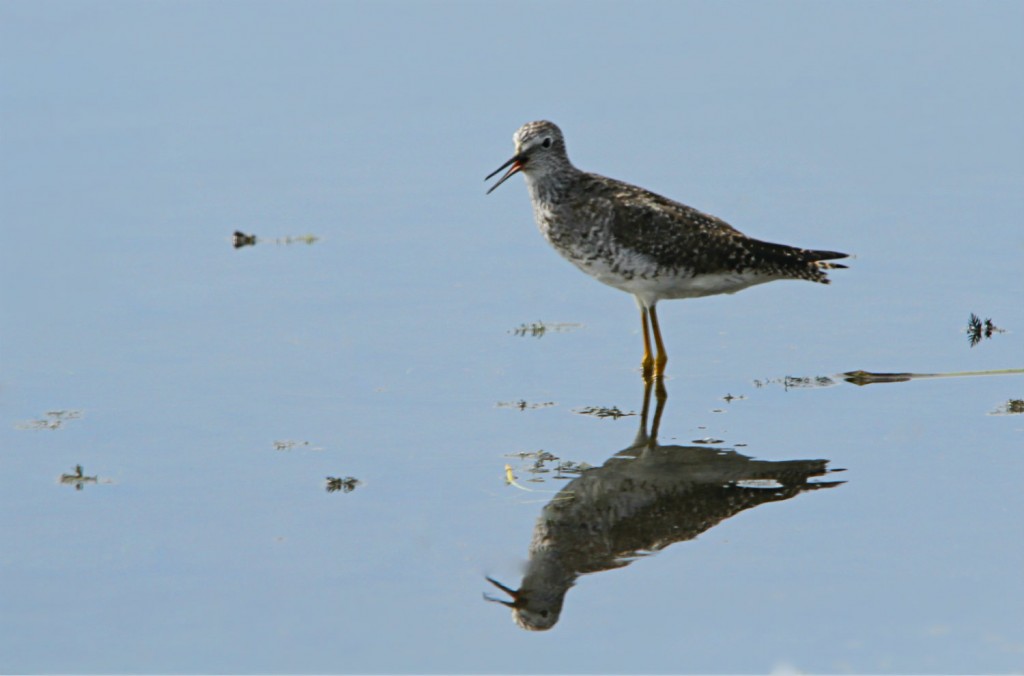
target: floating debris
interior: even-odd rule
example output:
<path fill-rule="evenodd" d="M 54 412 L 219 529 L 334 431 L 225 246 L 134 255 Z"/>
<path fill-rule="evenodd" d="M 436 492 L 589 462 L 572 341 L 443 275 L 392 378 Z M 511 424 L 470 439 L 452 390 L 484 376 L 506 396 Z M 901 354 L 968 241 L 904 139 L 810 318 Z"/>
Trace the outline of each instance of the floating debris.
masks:
<path fill-rule="evenodd" d="M 273 442 L 274 449 L 277 451 L 290 451 L 298 448 L 298 449 L 314 451 L 323 451 L 323 447 L 313 447 L 309 441 L 277 440 Z"/>
<path fill-rule="evenodd" d="M 706 445 L 711 445 L 724 443 L 724 440 L 711 437 L 704 437 L 706 438 L 692 440 L 692 443 Z"/>
<path fill-rule="evenodd" d="M 1024 399 L 1016 399 L 1010 398 L 1006 404 L 1002 405 L 991 413 L 994 415 L 1005 415 L 1024 414 Z"/>
<path fill-rule="evenodd" d="M 570 478 L 570 475 L 579 475 L 593 467 L 585 462 L 561 461 L 557 463 L 555 470 L 556 472 L 552 479 L 563 479 Z"/>
<path fill-rule="evenodd" d="M 812 378 L 804 377 L 785 376 L 783 385 L 785 389 L 796 388 L 806 388 L 827 387 L 836 384 L 830 377 L 824 376 L 816 376 Z"/>
<path fill-rule="evenodd" d="M 745 395 L 734 396 L 730 392 L 721 398 L 724 401 L 728 404 L 730 404 L 734 401 L 738 400 L 742 400 L 746 398 Z M 728 412 L 724 409 L 720 408 L 714 408 L 710 412 L 720 414 Z"/>
<path fill-rule="evenodd" d="M 912 373 L 874 373 L 861 370 L 843 373 L 845 381 L 860 386 L 876 383 L 884 383 L 905 382 L 910 380 L 916 376 Z M 918 374 L 918 377 L 925 376 L 929 374 Z"/>
<path fill-rule="evenodd" d="M 529 336 L 539 338 L 549 332 L 556 332 L 560 333 L 569 332 L 582 327 L 582 324 L 574 323 L 547 323 L 542 321 L 538 321 L 528 324 L 525 323 L 508 332 L 518 336 Z"/>
<path fill-rule="evenodd" d="M 247 246 L 254 246 L 257 242 L 257 238 L 255 234 L 246 234 L 240 231 L 235 231 L 233 234 L 233 247 L 237 249 Z"/>
<path fill-rule="evenodd" d="M 498 402 L 497 407 L 500 408 L 514 408 L 521 411 L 556 406 L 556 402 L 549 402 L 531 403 L 524 400 L 520 400 L 515 402 Z"/>
<path fill-rule="evenodd" d="M 83 468 L 80 464 L 75 466 L 75 474 L 62 474 L 60 478 L 60 483 L 66 485 L 74 485 L 76 490 L 82 490 L 85 484 L 94 484 L 98 483 L 98 476 L 84 476 Z"/>
<path fill-rule="evenodd" d="M 977 314 L 971 313 L 966 331 L 968 335 L 969 344 L 972 348 L 984 339 L 990 338 L 996 333 L 1004 333 L 1006 330 L 995 326 L 990 318 L 986 318 L 983 322 Z"/>
<path fill-rule="evenodd" d="M 330 493 L 340 491 L 347 493 L 351 492 L 362 483 L 357 479 L 351 476 L 341 477 L 334 477 L 328 476 L 326 479 L 326 491 Z"/>
<path fill-rule="evenodd" d="M 557 456 L 541 449 L 537 451 L 512 453 L 513 454 L 507 454 L 503 457 L 508 457 L 517 458 L 521 460 L 530 459 L 534 460 L 536 464 L 557 460 Z"/>
<path fill-rule="evenodd" d="M 542 483 L 547 479 L 567 479 L 580 474 L 591 467 L 588 463 L 564 460 L 549 452 L 542 450 L 509 454 L 504 457 L 512 457 L 527 461 L 519 468 L 519 472 L 530 475 L 525 481 L 535 483 Z M 511 465 L 505 464 L 505 483 L 524 490 L 530 490 L 518 483 L 518 479 Z"/>
<path fill-rule="evenodd" d="M 68 421 L 79 419 L 83 416 L 83 410 L 52 410 L 45 413 L 45 417 L 40 419 L 22 422 L 15 425 L 15 428 L 21 430 L 56 430 L 62 428 Z"/>
<path fill-rule="evenodd" d="M 304 234 L 306 235 L 294 236 L 296 237 L 288 236 L 273 240 L 274 244 L 285 245 L 289 245 L 295 243 L 302 243 L 307 245 L 311 245 L 317 242 L 320 238 L 312 234 Z"/>
<path fill-rule="evenodd" d="M 535 457 L 539 453 L 544 453 L 544 451 L 526 452 L 524 451 L 515 453 L 505 454 L 504 457 L 517 458 L 521 460 L 530 457 Z"/>
<path fill-rule="evenodd" d="M 835 381 L 832 378 L 825 376 L 803 377 L 785 376 L 782 378 L 777 378 L 762 380 L 755 379 L 753 383 L 757 388 L 761 388 L 771 384 L 779 384 L 783 386 L 785 390 L 810 388 L 827 387 L 835 385 Z"/>
<path fill-rule="evenodd" d="M 860 370 L 848 372 L 841 374 L 845 381 L 860 386 L 878 383 L 887 383 L 904 382 L 914 379 L 1004 375 L 1024 375 L 1024 369 L 1002 369 L 998 370 L 959 372 L 935 373 L 876 373 Z"/>
<path fill-rule="evenodd" d="M 280 245 L 289 245 L 295 243 L 303 243 L 309 245 L 313 244 L 321 239 L 317 236 L 312 234 L 306 234 L 298 236 L 287 236 L 270 240 L 272 243 Z M 255 246 L 257 243 L 266 241 L 258 238 L 255 234 L 247 234 L 236 230 L 233 234 L 233 246 L 237 249 L 247 246 Z"/>
<path fill-rule="evenodd" d="M 573 410 L 574 414 L 589 415 L 600 418 L 609 418 L 618 419 L 622 417 L 635 416 L 635 412 L 624 413 L 617 406 L 609 407 L 589 406 L 582 408 Z"/>

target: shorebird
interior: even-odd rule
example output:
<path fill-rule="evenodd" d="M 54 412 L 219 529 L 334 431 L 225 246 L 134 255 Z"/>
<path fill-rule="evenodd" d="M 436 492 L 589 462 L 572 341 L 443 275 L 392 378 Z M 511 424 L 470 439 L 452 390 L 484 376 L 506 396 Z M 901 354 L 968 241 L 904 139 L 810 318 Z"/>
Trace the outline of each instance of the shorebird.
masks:
<path fill-rule="evenodd" d="M 564 257 L 597 280 L 633 295 L 640 309 L 644 343 L 642 370 L 645 380 L 662 379 L 667 360 L 655 306 L 662 299 L 690 298 L 733 293 L 754 285 L 781 279 L 799 279 L 828 284 L 827 270 L 846 266 L 828 261 L 847 257 L 847 253 L 799 248 L 752 239 L 720 219 L 637 186 L 578 169 L 569 160 L 562 131 L 551 121 L 534 121 L 521 126 L 514 135 L 515 155 L 484 180 L 508 169 L 488 191 L 488 195 L 515 173 L 524 174 L 538 227 L 549 243 Z M 651 334 L 658 353 L 652 352 Z"/>

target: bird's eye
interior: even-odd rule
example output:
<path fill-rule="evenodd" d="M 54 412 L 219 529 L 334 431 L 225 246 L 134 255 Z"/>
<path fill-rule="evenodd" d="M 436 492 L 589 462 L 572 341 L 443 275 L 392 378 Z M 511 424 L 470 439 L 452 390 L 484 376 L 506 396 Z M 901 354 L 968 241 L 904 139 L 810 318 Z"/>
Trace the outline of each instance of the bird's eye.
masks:
<path fill-rule="evenodd" d="M 550 148 L 552 144 L 552 140 L 551 137 L 545 137 L 541 145 L 545 148 Z"/>

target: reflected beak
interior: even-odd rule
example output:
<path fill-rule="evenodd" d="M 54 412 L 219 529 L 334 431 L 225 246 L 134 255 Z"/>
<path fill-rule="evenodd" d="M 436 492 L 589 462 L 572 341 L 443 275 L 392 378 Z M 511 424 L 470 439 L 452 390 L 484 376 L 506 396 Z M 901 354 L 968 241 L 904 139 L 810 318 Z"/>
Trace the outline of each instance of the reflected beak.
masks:
<path fill-rule="evenodd" d="M 525 162 L 525 157 L 521 154 L 513 157 L 485 178 L 485 181 L 490 179 L 495 175 L 508 167 L 508 171 L 499 179 L 497 183 L 487 190 L 488 195 L 509 178 L 523 169 Z"/>
<path fill-rule="evenodd" d="M 499 603 L 513 609 L 521 607 L 523 604 L 519 592 L 508 587 L 489 577 L 485 578 L 496 587 L 510 595 L 514 601 L 509 601 L 496 598 L 484 594 L 484 598 L 489 601 Z M 509 172 L 507 176 L 516 172 Z"/>

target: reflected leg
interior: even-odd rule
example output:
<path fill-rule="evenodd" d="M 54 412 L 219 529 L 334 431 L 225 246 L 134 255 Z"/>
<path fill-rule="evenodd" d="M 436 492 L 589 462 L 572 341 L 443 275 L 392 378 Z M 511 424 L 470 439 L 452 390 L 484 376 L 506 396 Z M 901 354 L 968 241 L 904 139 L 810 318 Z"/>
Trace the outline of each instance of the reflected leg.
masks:
<path fill-rule="evenodd" d="M 656 407 L 650 431 L 650 443 L 653 447 L 657 445 L 657 440 L 661 419 L 667 400 L 667 390 L 664 384 L 664 379 L 659 377 L 657 380 L 656 393 L 657 400 Z"/>
<path fill-rule="evenodd" d="M 638 448 L 642 447 L 653 448 L 657 447 L 657 437 L 661 419 L 667 399 L 667 390 L 662 379 L 658 378 L 656 387 L 652 379 L 644 379 L 644 394 L 639 429 L 632 448 Z M 652 389 L 656 392 L 657 401 L 652 424 L 648 427 Z"/>

